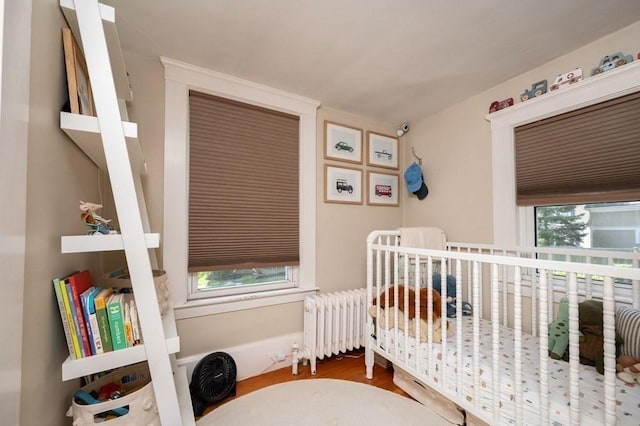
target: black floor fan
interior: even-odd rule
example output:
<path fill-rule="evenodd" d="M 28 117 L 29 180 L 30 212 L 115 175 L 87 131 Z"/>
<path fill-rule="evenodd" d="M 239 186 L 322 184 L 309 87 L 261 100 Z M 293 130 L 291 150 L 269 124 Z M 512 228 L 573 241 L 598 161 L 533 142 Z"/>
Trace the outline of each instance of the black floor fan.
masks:
<path fill-rule="evenodd" d="M 235 395 L 236 391 L 236 379 L 237 371 L 235 362 L 229 354 L 222 352 L 215 352 L 206 356 L 198 362 L 193 372 L 190 386 L 190 392 L 195 416 L 198 417 L 202 415 L 207 406 L 221 400 L 230 395 Z"/>

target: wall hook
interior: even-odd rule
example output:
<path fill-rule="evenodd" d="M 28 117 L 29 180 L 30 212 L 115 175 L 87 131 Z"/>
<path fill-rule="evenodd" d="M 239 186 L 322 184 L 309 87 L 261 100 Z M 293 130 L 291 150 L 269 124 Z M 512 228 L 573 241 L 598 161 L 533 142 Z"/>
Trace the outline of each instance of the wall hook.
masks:
<path fill-rule="evenodd" d="M 416 155 L 414 147 L 411 147 L 411 150 L 413 155 L 418 161 L 419 165 L 422 165 L 422 158 L 421 158 Z"/>

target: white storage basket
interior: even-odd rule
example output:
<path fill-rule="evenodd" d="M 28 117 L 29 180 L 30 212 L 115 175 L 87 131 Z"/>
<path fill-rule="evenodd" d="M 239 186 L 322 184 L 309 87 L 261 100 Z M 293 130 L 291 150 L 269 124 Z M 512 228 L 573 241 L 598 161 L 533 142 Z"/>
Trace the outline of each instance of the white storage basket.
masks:
<path fill-rule="evenodd" d="M 121 426 L 125 425 L 136 426 L 161 426 L 158 410 L 147 364 L 142 363 L 118 369 L 106 375 L 82 388 L 85 392 L 99 391 L 102 386 L 112 383 L 118 383 L 125 396 L 115 399 L 88 405 L 77 404 L 73 399 L 70 414 L 73 418 L 73 426 L 89 426 L 99 424 L 105 426 Z M 118 417 L 113 417 L 106 419 L 97 415 L 119 408 L 129 407 L 127 413 Z"/>

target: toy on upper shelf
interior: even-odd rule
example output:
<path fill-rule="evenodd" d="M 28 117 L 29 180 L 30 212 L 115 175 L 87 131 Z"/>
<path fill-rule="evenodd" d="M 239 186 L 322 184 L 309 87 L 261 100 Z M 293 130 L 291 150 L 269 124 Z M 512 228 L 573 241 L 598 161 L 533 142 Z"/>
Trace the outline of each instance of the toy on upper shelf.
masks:
<path fill-rule="evenodd" d="M 550 87 L 551 91 L 567 87 L 572 84 L 581 81 L 583 77 L 583 73 L 581 68 L 576 68 L 569 72 L 563 74 L 559 74 L 556 78 L 554 82 Z"/>
<path fill-rule="evenodd" d="M 599 65 L 591 70 L 591 76 L 592 76 L 614 69 L 620 66 L 624 65 L 633 61 L 633 57 L 630 55 L 624 55 L 621 51 L 613 54 L 608 55 L 601 59 Z"/>
<path fill-rule="evenodd" d="M 492 102 L 490 106 L 489 113 L 492 113 L 508 107 L 513 105 L 515 103 L 514 102 L 513 98 L 509 98 L 501 101 L 496 101 Z"/>
<path fill-rule="evenodd" d="M 532 84 L 531 89 L 525 91 L 520 95 L 521 101 L 525 101 L 533 97 L 536 97 L 546 93 L 547 91 L 547 80 L 542 80 Z"/>
<path fill-rule="evenodd" d="M 80 201 L 81 219 L 88 229 L 88 235 L 111 234 L 118 234 L 109 224 L 112 219 L 105 219 L 96 213 L 103 207 L 102 205 L 89 202 Z"/>

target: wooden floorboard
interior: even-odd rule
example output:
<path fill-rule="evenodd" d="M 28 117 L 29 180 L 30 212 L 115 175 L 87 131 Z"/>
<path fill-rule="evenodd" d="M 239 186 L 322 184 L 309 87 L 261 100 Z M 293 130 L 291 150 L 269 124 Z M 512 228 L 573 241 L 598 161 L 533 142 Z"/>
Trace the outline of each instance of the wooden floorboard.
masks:
<path fill-rule="evenodd" d="M 364 351 L 360 350 L 318 361 L 316 375 L 311 375 L 309 365 L 299 365 L 299 375 L 293 376 L 291 366 L 237 382 L 236 396 L 230 396 L 219 402 L 209 406 L 205 411 L 204 415 L 223 404 L 254 391 L 274 384 L 297 380 L 304 380 L 324 378 L 340 379 L 363 383 L 384 389 L 411 398 L 393 383 L 393 370 L 377 364 L 375 366 L 373 379 L 368 380 L 365 375 Z"/>

